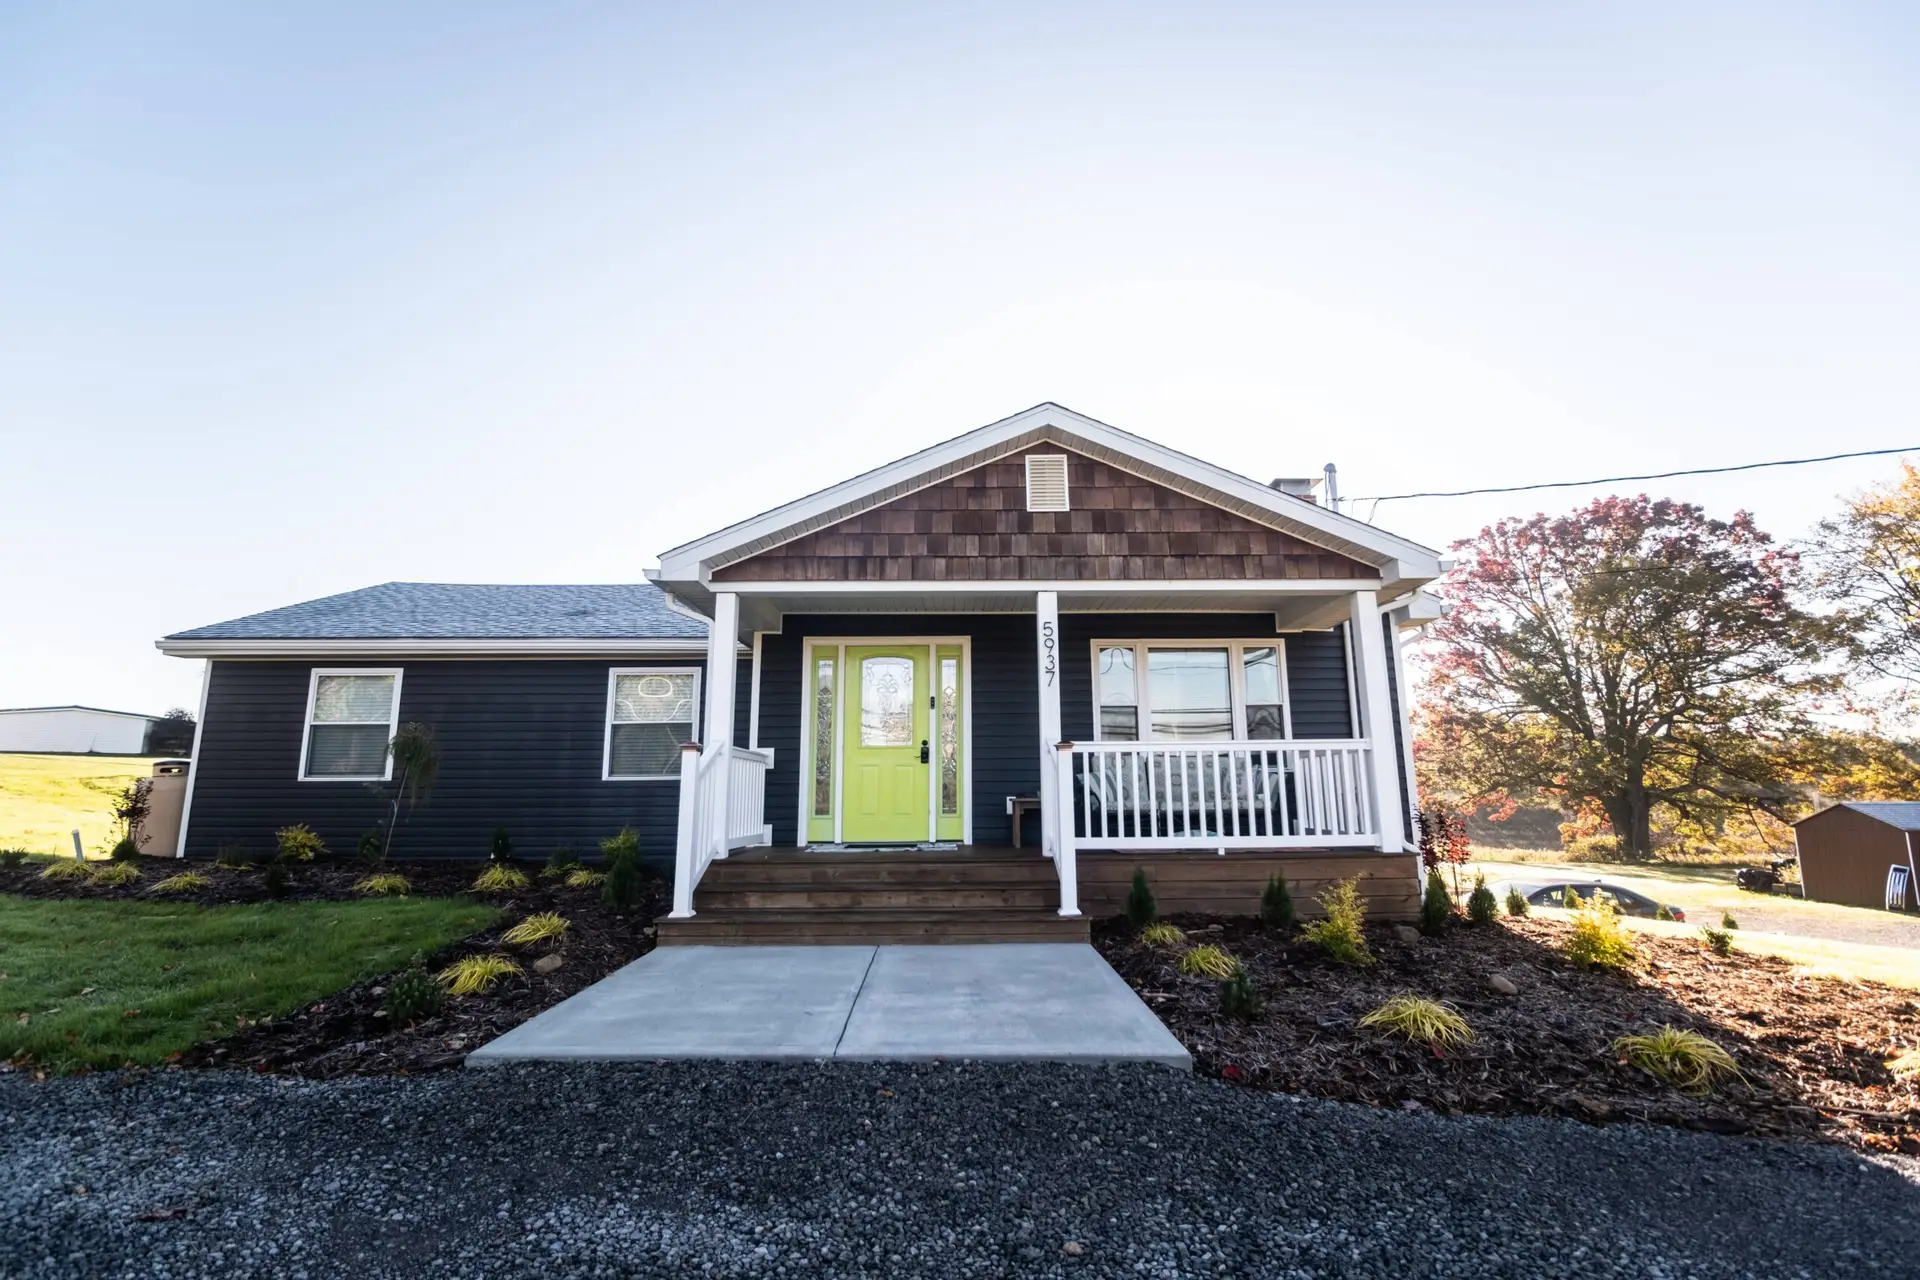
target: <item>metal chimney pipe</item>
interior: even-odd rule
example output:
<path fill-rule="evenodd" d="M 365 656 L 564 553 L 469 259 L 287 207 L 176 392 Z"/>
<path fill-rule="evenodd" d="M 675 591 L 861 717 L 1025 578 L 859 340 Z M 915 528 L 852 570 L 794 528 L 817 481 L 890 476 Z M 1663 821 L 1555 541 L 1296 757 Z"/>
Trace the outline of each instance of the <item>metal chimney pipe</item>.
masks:
<path fill-rule="evenodd" d="M 1339 498 L 1337 482 L 1337 467 L 1333 464 L 1328 462 L 1323 469 L 1325 487 L 1329 509 L 1337 513 L 1339 509 Z"/>

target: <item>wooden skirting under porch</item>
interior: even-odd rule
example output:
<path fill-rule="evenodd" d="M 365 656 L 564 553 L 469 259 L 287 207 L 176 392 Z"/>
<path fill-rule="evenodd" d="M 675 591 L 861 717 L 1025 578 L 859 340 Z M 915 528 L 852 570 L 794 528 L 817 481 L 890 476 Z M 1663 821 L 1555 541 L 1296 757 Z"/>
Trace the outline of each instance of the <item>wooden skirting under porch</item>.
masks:
<path fill-rule="evenodd" d="M 1142 853 L 1086 851 L 1077 855 L 1080 908 L 1093 919 L 1122 912 L 1135 869 L 1144 870 L 1160 914 L 1250 915 L 1256 913 L 1268 879 L 1277 873 L 1285 878 L 1301 917 L 1320 914 L 1316 899 L 1322 890 L 1342 879 L 1355 878 L 1372 920 L 1409 920 L 1418 914 L 1420 886 L 1415 853 L 1386 854 L 1373 851 L 1305 851 L 1282 852 L 1192 851 Z"/>
<path fill-rule="evenodd" d="M 1417 913 L 1418 887 L 1414 855 L 1340 851 L 1081 853 L 1078 862 L 1081 917 L 1059 917 L 1059 884 L 1056 866 L 1034 849 L 965 846 L 942 850 L 831 850 L 767 847 L 744 850 L 710 864 L 695 892 L 695 915 L 689 919 L 659 919 L 659 945 L 757 945 L 1087 941 L 1090 920 L 1121 913 L 1135 868 L 1145 870 L 1161 913 L 1254 914 L 1270 875 L 1285 875 L 1302 915 L 1317 914 L 1316 894 L 1337 880 L 1356 877 L 1373 919 L 1410 919 Z"/>

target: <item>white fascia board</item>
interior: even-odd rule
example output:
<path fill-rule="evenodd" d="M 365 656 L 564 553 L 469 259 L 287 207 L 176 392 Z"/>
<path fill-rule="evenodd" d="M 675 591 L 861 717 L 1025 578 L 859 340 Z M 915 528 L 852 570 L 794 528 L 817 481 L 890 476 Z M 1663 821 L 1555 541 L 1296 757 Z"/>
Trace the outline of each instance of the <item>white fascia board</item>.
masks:
<path fill-rule="evenodd" d="M 857 503 L 866 496 L 904 485 L 1020 436 L 1050 426 L 1275 515 L 1366 550 L 1407 579 L 1430 579 L 1440 575 L 1438 552 L 1177 451 L 1130 434 L 1049 402 L 993 423 L 663 553 L 655 580 L 667 582 L 704 582 L 711 563 L 729 551 Z M 946 478 L 937 473 L 928 483 Z"/>
<path fill-rule="evenodd" d="M 416 657 L 571 657 L 626 656 L 704 657 L 706 642 L 694 639 L 598 638 L 574 639 L 160 639 L 154 645 L 167 656 L 190 658 Z"/>
<path fill-rule="evenodd" d="M 1374 579 L 1193 579 L 1171 580 L 1118 579 L 1034 580 L 1010 579 L 971 580 L 827 581 L 816 580 L 790 581 L 727 582 L 715 589 L 742 595 L 816 595 L 901 594 L 944 595 L 989 594 L 1000 595 L 1051 592 L 1062 594 L 1228 594 L 1269 595 L 1278 593 L 1310 595 L 1342 595 L 1361 590 L 1378 590 L 1380 582 Z"/>

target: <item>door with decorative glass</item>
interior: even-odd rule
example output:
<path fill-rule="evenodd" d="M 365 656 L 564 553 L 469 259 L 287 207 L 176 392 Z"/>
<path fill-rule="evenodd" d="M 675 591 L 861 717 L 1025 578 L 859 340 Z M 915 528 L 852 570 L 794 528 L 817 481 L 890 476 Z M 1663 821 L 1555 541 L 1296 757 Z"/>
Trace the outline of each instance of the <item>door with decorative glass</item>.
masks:
<path fill-rule="evenodd" d="M 967 647 L 964 639 L 809 640 L 807 644 L 805 713 L 807 760 L 802 791 L 802 827 L 806 841 L 855 843 L 943 841 L 962 842 L 967 838 Z"/>
<path fill-rule="evenodd" d="M 924 841 L 930 837 L 929 806 L 932 763 L 929 650 L 925 645 L 891 647 L 849 646 L 845 651 L 848 702 L 843 723 L 844 767 L 842 837 L 845 842 Z"/>

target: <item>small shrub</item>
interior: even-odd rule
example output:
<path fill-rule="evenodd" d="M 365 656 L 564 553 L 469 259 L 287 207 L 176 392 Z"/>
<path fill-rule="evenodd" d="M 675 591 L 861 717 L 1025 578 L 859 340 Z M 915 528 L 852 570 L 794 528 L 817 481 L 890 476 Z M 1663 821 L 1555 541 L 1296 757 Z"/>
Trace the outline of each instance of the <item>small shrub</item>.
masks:
<path fill-rule="evenodd" d="M 1530 905 L 1526 897 L 1516 888 L 1509 888 L 1505 904 L 1507 915 L 1515 917 L 1523 917 L 1530 914 Z"/>
<path fill-rule="evenodd" d="M 361 833 L 356 844 L 356 858 L 364 863 L 376 864 L 384 860 L 386 843 L 383 831 L 378 827 L 367 829 Z"/>
<path fill-rule="evenodd" d="M 1723 914 L 1721 924 L 1722 929 L 1731 931 L 1740 928 L 1737 920 L 1728 912 L 1723 910 Z"/>
<path fill-rule="evenodd" d="M 1586 905 L 1584 900 L 1573 887 L 1569 886 L 1564 891 L 1562 905 L 1565 910 L 1575 912 L 1582 910 Z"/>
<path fill-rule="evenodd" d="M 1357 1026 L 1367 1029 L 1377 1029 L 1426 1046 L 1437 1056 L 1470 1043 L 1474 1038 L 1473 1032 L 1463 1017 L 1449 1005 L 1409 994 L 1403 994 L 1392 998 L 1360 1019 Z"/>
<path fill-rule="evenodd" d="M 209 888 L 211 883 L 206 877 L 195 872 L 185 872 L 164 879 L 151 887 L 149 893 L 164 895 L 177 895 L 198 892 Z"/>
<path fill-rule="evenodd" d="M 136 860 L 141 856 L 135 838 L 129 835 L 119 838 L 112 847 L 109 854 L 109 859 L 114 862 L 131 862 Z"/>
<path fill-rule="evenodd" d="M 564 883 L 569 888 L 585 888 L 603 885 L 607 878 L 606 873 L 580 867 L 567 872 Z"/>
<path fill-rule="evenodd" d="M 0 850 L 0 868 L 11 870 L 16 869 L 23 865 L 29 856 L 28 851 L 17 849 Z"/>
<path fill-rule="evenodd" d="M 411 885 L 404 876 L 394 873 L 382 873 L 369 876 L 357 882 L 352 886 L 355 892 L 365 896 L 406 896 L 410 891 Z"/>
<path fill-rule="evenodd" d="M 78 860 L 56 859 L 48 864 L 40 873 L 40 878 L 56 881 L 66 881 L 87 879 L 90 874 L 88 865 Z"/>
<path fill-rule="evenodd" d="M 110 862 L 94 865 L 88 872 L 88 882 L 98 885 L 116 887 L 131 885 L 140 879 L 140 871 L 138 867 L 128 862 Z"/>
<path fill-rule="evenodd" d="M 508 829 L 504 826 L 497 826 L 492 836 L 489 854 L 490 860 L 496 863 L 504 863 L 510 861 L 512 856 L 512 843 Z"/>
<path fill-rule="evenodd" d="M 476 879 L 472 887 L 476 893 L 507 893 L 520 891 L 529 887 L 529 879 L 523 872 L 507 864 L 497 862 L 488 866 Z"/>
<path fill-rule="evenodd" d="M 388 984 L 384 999 L 384 1007 L 394 1025 L 409 1025 L 438 1014 L 444 1008 L 447 997 L 447 989 L 425 971 L 423 957 L 416 954 L 409 967 L 398 975 Z"/>
<path fill-rule="evenodd" d="M 1632 1035 L 1620 1037 L 1613 1042 L 1612 1049 L 1626 1063 L 1647 1072 L 1668 1085 L 1696 1095 L 1709 1093 L 1720 1080 L 1741 1075 L 1732 1057 L 1716 1043 L 1697 1033 L 1668 1025 L 1651 1035 Z"/>
<path fill-rule="evenodd" d="M 324 856 L 327 851 L 323 841 L 312 829 L 304 824 L 296 824 L 278 830 L 275 834 L 278 857 L 285 862 L 309 862 L 320 856 Z"/>
<path fill-rule="evenodd" d="M 1654 919 L 1661 921 L 1674 922 L 1674 917 L 1670 908 L 1665 904 L 1660 904 L 1657 908 Z"/>
<path fill-rule="evenodd" d="M 1143 869 L 1136 868 L 1124 907 L 1126 918 L 1134 928 L 1141 929 L 1154 921 L 1157 915 L 1157 907 Z"/>
<path fill-rule="evenodd" d="M 1468 901 L 1468 916 L 1471 923 L 1481 925 L 1492 923 L 1496 919 L 1498 912 L 1498 905 L 1492 890 L 1487 887 L 1484 874 L 1477 874 L 1475 881 L 1475 885 Z"/>
<path fill-rule="evenodd" d="M 1422 933 L 1436 935 L 1443 931 L 1453 913 L 1453 903 L 1444 880 L 1436 866 L 1428 869 L 1419 916 L 1419 927 Z"/>
<path fill-rule="evenodd" d="M 1732 936 L 1730 931 L 1702 925 L 1701 934 L 1714 955 L 1724 957 L 1729 956 L 1733 953 Z"/>
<path fill-rule="evenodd" d="M 242 846 L 234 842 L 222 842 L 218 848 L 215 859 L 215 866 L 231 869 L 242 869 L 251 866 L 251 859 Z"/>
<path fill-rule="evenodd" d="M 454 996 L 482 994 L 489 990 L 504 976 L 522 974 L 521 966 L 510 958 L 490 954 L 464 957 L 441 970 L 437 976 L 439 982 Z"/>
<path fill-rule="evenodd" d="M 1141 941 L 1151 946 L 1178 946 L 1186 940 L 1184 932 L 1170 923 L 1155 923 L 1149 925 L 1141 931 Z"/>
<path fill-rule="evenodd" d="M 1220 1008 L 1229 1016 L 1247 1020 L 1257 1017 L 1262 1008 L 1262 1002 L 1249 974 L 1244 966 L 1236 964 L 1231 974 L 1222 981 L 1220 989 Z"/>
<path fill-rule="evenodd" d="M 604 899 L 617 909 L 629 909 L 638 903 L 640 891 L 640 878 L 638 860 L 638 834 L 629 827 L 601 842 L 601 849 L 606 862 L 605 879 L 602 886 Z"/>
<path fill-rule="evenodd" d="M 1336 963 L 1358 966 L 1370 965 L 1375 961 L 1367 946 L 1363 930 L 1365 907 L 1354 878 L 1337 882 L 1318 897 L 1324 916 L 1304 926 L 1302 933 L 1307 940 L 1321 946 Z"/>
<path fill-rule="evenodd" d="M 549 853 L 542 873 L 543 877 L 564 877 L 582 865 L 579 854 L 570 847 L 564 845 L 556 848 Z"/>
<path fill-rule="evenodd" d="M 1223 948 L 1213 944 L 1201 944 L 1182 953 L 1177 963 L 1178 971 L 1183 975 L 1224 980 L 1231 977 L 1239 966 Z"/>
<path fill-rule="evenodd" d="M 1618 969 L 1626 967 L 1634 957 L 1634 946 L 1618 914 L 1598 903 L 1584 904 L 1574 916 L 1571 935 L 1566 945 L 1567 955 L 1575 964 L 1584 967 Z"/>
<path fill-rule="evenodd" d="M 557 940 L 565 934 L 570 926 L 565 918 L 554 912 L 543 912 L 529 915 L 502 935 L 502 940 L 511 945 L 531 945 L 550 940 Z"/>
<path fill-rule="evenodd" d="M 290 889 L 290 874 L 286 865 L 275 861 L 266 867 L 263 877 L 263 886 L 269 897 L 277 900 L 285 897 Z"/>
<path fill-rule="evenodd" d="M 1566 841 L 1564 847 L 1566 860 L 1577 863 L 1598 862 L 1620 862 L 1626 860 L 1625 845 L 1619 837 L 1614 835 L 1596 835 L 1576 838 Z"/>
<path fill-rule="evenodd" d="M 1263 893 L 1258 916 L 1266 927 L 1278 930 L 1290 930 L 1297 922 L 1297 911 L 1288 885 L 1284 877 L 1276 872 L 1269 880 Z"/>

